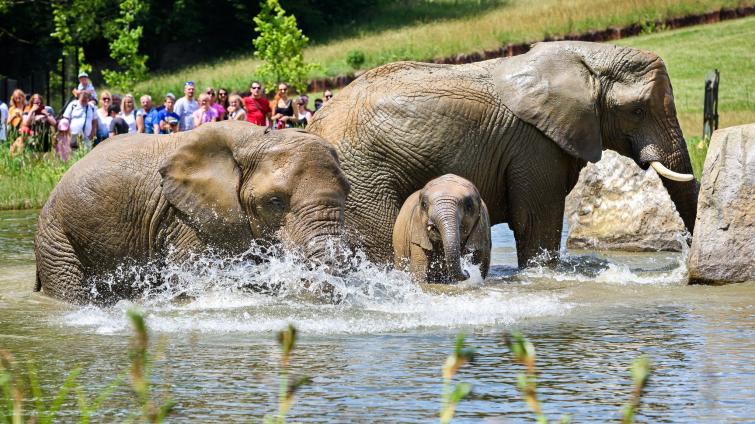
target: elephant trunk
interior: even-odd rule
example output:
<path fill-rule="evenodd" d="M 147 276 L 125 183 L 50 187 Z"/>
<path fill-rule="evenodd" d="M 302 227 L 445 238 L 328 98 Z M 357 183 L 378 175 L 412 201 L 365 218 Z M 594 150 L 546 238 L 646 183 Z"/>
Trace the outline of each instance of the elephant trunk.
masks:
<path fill-rule="evenodd" d="M 683 178 L 687 176 L 691 176 L 693 172 L 688 150 L 679 125 L 675 118 L 665 131 L 666 133 L 663 137 L 671 140 L 666 149 L 660 149 L 657 145 L 651 144 L 644 147 L 640 153 L 640 162 L 652 166 L 659 174 L 687 229 L 692 233 L 694 229 L 697 209 L 697 200 L 699 185 L 694 178 Z"/>
<path fill-rule="evenodd" d="M 450 202 L 438 208 L 437 219 L 437 224 L 444 251 L 444 260 L 448 276 L 455 281 L 463 281 L 469 278 L 469 273 L 462 269 L 461 264 L 460 223 L 460 219 L 455 202 Z"/>
<path fill-rule="evenodd" d="M 309 262 L 323 266 L 329 271 L 340 272 L 348 262 L 349 252 L 344 241 L 343 220 L 343 207 L 334 207 L 320 206 L 312 208 L 308 213 L 291 217 L 283 229 L 283 235 L 284 244 L 287 248 L 299 251 Z"/>

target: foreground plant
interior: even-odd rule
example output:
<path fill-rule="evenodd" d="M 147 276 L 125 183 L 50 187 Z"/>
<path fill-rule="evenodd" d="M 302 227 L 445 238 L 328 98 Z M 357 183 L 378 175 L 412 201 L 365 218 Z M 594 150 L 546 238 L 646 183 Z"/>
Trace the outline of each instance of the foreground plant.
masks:
<path fill-rule="evenodd" d="M 276 416 L 266 415 L 264 419 L 264 423 L 286 423 L 285 417 L 291 406 L 293 405 L 295 392 L 302 386 L 311 382 L 310 378 L 306 376 L 295 377 L 289 375 L 289 368 L 291 356 L 295 345 L 297 331 L 293 325 L 289 324 L 285 330 L 278 332 L 277 336 L 278 342 L 282 349 L 281 364 L 279 379 L 278 408 L 278 412 Z"/>
<path fill-rule="evenodd" d="M 464 348 L 464 342 L 465 338 L 463 333 L 457 335 L 455 348 L 453 354 L 448 356 L 443 366 L 443 378 L 444 382 L 443 391 L 442 406 L 440 414 L 440 422 L 444 424 L 450 422 L 454 415 L 457 405 L 466 397 L 471 393 L 472 386 L 467 383 L 457 383 L 452 390 L 451 387 L 452 379 L 461 367 L 473 361 L 476 351 L 472 348 Z"/>
<path fill-rule="evenodd" d="M 639 406 L 643 392 L 648 382 L 651 369 L 649 359 L 645 356 L 635 359 L 630 369 L 633 381 L 633 390 L 629 402 L 625 404 L 622 422 L 624 424 L 630 424 L 634 422 L 634 415 Z"/>
<path fill-rule="evenodd" d="M 152 391 L 152 384 L 150 380 L 151 368 L 151 360 L 148 350 L 149 339 L 145 321 L 142 313 L 132 309 L 127 312 L 134 328 L 134 336 L 131 342 L 129 354 L 131 361 L 131 385 L 139 403 L 142 420 L 151 423 L 161 423 L 174 408 L 175 402 L 169 398 L 164 399 L 162 403 L 155 401 Z"/>
<path fill-rule="evenodd" d="M 27 422 L 50 424 L 56 421 L 57 416 L 68 394 L 76 385 L 76 381 L 82 369 L 76 368 L 68 374 L 62 386 L 54 396 L 52 401 L 48 406 L 44 401 L 44 394 L 39 383 L 36 369 L 33 362 L 29 361 L 25 377 L 19 372 L 18 367 L 10 353 L 0 349 L 0 387 L 4 401 L 0 407 L 0 417 L 7 423 L 20 424 L 24 422 L 24 416 L 23 403 L 27 389 L 31 391 L 31 399 L 34 403 L 35 417 Z"/>

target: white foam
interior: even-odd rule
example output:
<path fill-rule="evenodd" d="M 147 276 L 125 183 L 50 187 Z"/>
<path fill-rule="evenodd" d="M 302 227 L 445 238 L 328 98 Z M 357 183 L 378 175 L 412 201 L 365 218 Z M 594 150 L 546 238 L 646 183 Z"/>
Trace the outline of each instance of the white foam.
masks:
<path fill-rule="evenodd" d="M 404 273 L 370 263 L 363 254 L 354 254 L 351 260 L 352 271 L 343 276 L 335 276 L 318 267 L 311 268 L 295 255 L 279 253 L 266 258 L 268 262 L 258 265 L 251 260 L 243 259 L 255 250 L 235 258 L 221 258 L 209 253 L 195 257 L 185 265 L 134 267 L 122 267 L 116 277 L 132 276 L 132 285 L 144 290 L 144 296 L 135 303 L 146 312 L 150 328 L 157 331 L 173 333 L 200 332 L 216 333 L 229 332 L 257 333 L 278 330 L 290 321 L 304 332 L 313 334 L 370 333 L 444 327 L 506 325 L 527 317 L 559 315 L 573 307 L 559 295 L 551 293 L 520 293 L 514 288 L 485 285 L 478 269 L 466 257 L 462 265 L 470 274 L 470 279 L 455 287 L 452 294 L 425 292 Z M 89 328 L 98 333 L 120 333 L 129 327 L 125 312 L 132 303 L 123 301 L 110 308 L 85 307 L 64 316 L 65 325 Z M 99 287 L 107 287 L 116 280 L 115 276 Z M 249 288 L 265 289 L 262 294 Z M 153 283 L 161 280 L 166 283 L 158 286 Z"/>

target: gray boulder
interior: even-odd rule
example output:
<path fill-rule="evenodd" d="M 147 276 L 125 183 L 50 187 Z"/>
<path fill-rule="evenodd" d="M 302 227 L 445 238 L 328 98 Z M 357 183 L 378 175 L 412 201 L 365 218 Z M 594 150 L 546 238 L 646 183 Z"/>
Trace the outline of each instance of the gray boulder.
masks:
<path fill-rule="evenodd" d="M 704 166 L 699 197 L 696 224 L 688 261 L 689 276 L 692 283 L 721 283 L 755 281 L 755 123 L 715 131 L 710 144 Z"/>
<path fill-rule="evenodd" d="M 579 181 L 566 199 L 565 211 L 569 229 L 567 244 L 569 249 L 640 251 L 681 251 L 687 230 L 659 176 L 652 168 L 644 171 L 631 159 L 607 149 L 599 162 L 589 164 L 581 170 Z"/>

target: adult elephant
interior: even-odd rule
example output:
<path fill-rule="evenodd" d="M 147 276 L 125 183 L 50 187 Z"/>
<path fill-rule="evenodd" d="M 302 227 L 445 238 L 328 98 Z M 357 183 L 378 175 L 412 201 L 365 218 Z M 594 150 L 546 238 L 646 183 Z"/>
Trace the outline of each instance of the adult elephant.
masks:
<path fill-rule="evenodd" d="M 139 295 L 126 280 L 108 287 L 99 276 L 110 275 L 119 265 L 184 260 L 192 253 L 201 253 L 209 248 L 228 254 L 241 254 L 255 242 L 280 242 L 299 249 L 311 260 L 327 260 L 330 240 L 342 234 L 344 205 L 349 187 L 332 146 L 319 137 L 294 129 L 271 132 L 263 128 L 241 121 L 225 121 L 182 133 L 156 136 L 139 134 L 115 137 L 99 146 L 73 166 L 63 177 L 41 211 L 36 239 L 37 279 L 36 290 L 66 301 L 106 303 Z"/>
<path fill-rule="evenodd" d="M 542 250 L 557 251 L 559 246 L 565 197 L 576 183 L 579 171 L 587 162 L 600 160 L 602 149 L 612 149 L 635 160 L 641 167 L 653 166 L 660 174 L 688 229 L 692 230 L 696 212 L 696 187 L 686 146 L 676 116 L 671 84 L 663 61 L 653 53 L 605 44 L 578 42 L 538 43 L 528 54 L 464 65 L 445 65 L 408 62 L 393 63 L 370 70 L 353 82 L 317 113 L 307 130 L 329 140 L 336 148 L 352 188 L 346 207 L 346 225 L 356 229 L 371 259 L 389 262 L 392 226 L 404 199 L 431 179 L 447 173 L 457 174 L 475 183 L 489 209 L 492 224 L 507 222 L 515 235 L 519 267 L 523 267 Z"/>

